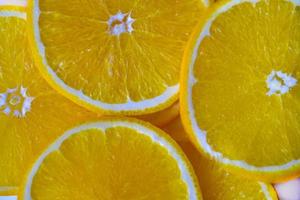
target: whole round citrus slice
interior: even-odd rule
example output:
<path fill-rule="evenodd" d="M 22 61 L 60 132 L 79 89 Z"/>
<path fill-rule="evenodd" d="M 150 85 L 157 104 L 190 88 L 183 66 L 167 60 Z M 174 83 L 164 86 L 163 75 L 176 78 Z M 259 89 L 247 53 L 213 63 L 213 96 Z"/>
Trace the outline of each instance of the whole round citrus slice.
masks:
<path fill-rule="evenodd" d="M 300 89 L 298 81 L 300 77 L 300 1 L 292 0 L 233 0 L 231 1 L 222 1 L 211 8 L 195 31 L 191 39 L 184 58 L 182 78 L 182 104 L 181 111 L 184 124 L 191 135 L 196 146 L 208 155 L 214 158 L 228 168 L 251 177 L 269 181 L 278 181 L 300 173 Z"/>
<path fill-rule="evenodd" d="M 185 156 L 176 143 L 163 132 L 149 124 L 140 121 L 128 119 L 105 119 L 98 122 L 86 124 L 72 129 L 66 132 L 42 153 L 40 157 L 33 165 L 20 192 L 19 200 L 28 200 L 35 199 L 52 200 L 61 197 L 65 199 L 125 199 L 164 200 L 168 199 L 177 200 L 195 200 L 202 199 L 198 184 L 191 166 Z"/>
<path fill-rule="evenodd" d="M 42 73 L 53 86 L 74 101 L 92 110 L 110 114 L 138 115 L 152 113 L 166 108 L 176 101 L 179 90 L 179 71 L 184 49 L 189 36 L 204 8 L 204 5 L 201 0 L 183 0 L 179 1 L 169 0 L 157 0 L 142 1 L 138 0 L 108 1 L 93 0 L 86 2 L 79 0 L 32 0 L 29 6 L 30 36 L 36 60 Z"/>
<path fill-rule="evenodd" d="M 0 7 L 0 109 L 0 195 L 5 194 L 15 194 L 24 174 L 32 163 L 46 146 L 47 146 L 63 132 L 73 126 L 86 120 L 95 119 L 95 115 L 78 106 L 71 101 L 62 96 L 52 89 L 40 75 L 33 62 L 29 45 L 28 44 L 28 38 L 26 22 L 26 14 L 23 8 L 13 7 Z"/>
<path fill-rule="evenodd" d="M 208 200 L 230 200 L 234 199 L 243 200 L 278 200 L 274 187 L 270 184 L 265 183 L 243 178 L 230 173 L 224 170 L 221 165 L 212 160 L 206 158 L 202 156 L 190 142 L 182 143 L 181 142 L 181 146 L 194 167 L 195 172 L 199 180 L 199 182 L 202 192 L 203 199 Z"/>

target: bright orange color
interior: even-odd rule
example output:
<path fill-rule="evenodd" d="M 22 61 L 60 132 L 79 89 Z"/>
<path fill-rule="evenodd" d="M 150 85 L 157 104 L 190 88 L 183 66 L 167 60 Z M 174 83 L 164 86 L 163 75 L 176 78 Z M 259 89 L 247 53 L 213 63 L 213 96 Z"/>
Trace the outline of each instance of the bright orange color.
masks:
<path fill-rule="evenodd" d="M 212 6 L 197 28 L 188 45 L 183 64 L 181 87 L 181 112 L 184 124 L 195 144 L 205 155 L 216 159 L 228 169 L 256 179 L 274 182 L 280 181 L 294 176 L 300 173 L 300 130 L 299 126 L 300 118 L 300 93 L 299 81 L 295 83 L 294 80 L 300 80 L 300 7 L 296 1 L 274 0 L 268 1 L 260 0 L 255 3 L 247 1 L 222 1 Z"/>
<path fill-rule="evenodd" d="M 92 0 L 88 3 L 78 0 L 31 0 L 29 7 L 29 26 L 31 42 L 34 50 L 35 58 L 44 77 L 58 90 L 74 101 L 94 111 L 109 114 L 141 115 L 153 113 L 165 109 L 173 104 L 178 99 L 179 85 L 179 72 L 184 49 L 189 36 L 205 8 L 201 0 L 186 0 L 176 1 L 172 0 L 148 1 L 133 0 L 113 1 L 104 1 Z"/>
<path fill-rule="evenodd" d="M 24 8 L 12 7 L 0 7 L 0 59 L 0 131 L 0 158 L 1 162 L 0 167 L 0 195 L 16 194 L 19 185 L 29 167 L 41 152 L 45 148 L 64 131 L 71 127 L 87 120 L 96 119 L 96 115 L 85 110 L 59 94 L 51 88 L 40 75 L 33 62 L 31 52 L 28 43 L 28 37 L 26 29 L 26 21 L 21 17 L 27 17 Z"/>
<path fill-rule="evenodd" d="M 230 200 L 234 199 L 245 200 L 278 200 L 275 190 L 271 184 L 264 183 L 244 178 L 226 171 L 222 166 L 215 161 L 207 158 L 200 154 L 194 146 L 188 139 L 188 134 L 184 130 L 179 117 L 176 122 L 171 123 L 163 129 L 176 140 L 183 150 L 189 159 L 192 164 L 199 181 L 200 186 L 202 191 L 203 198 L 206 200 Z"/>
<path fill-rule="evenodd" d="M 125 199 L 164 200 L 168 199 L 177 200 L 201 200 L 202 198 L 192 168 L 185 156 L 178 146 L 164 133 L 160 130 L 146 123 L 131 119 L 106 119 L 101 121 L 93 123 L 89 123 L 70 130 L 65 133 L 48 148 L 44 152 L 34 164 L 26 179 L 19 196 L 19 200 L 41 199 L 45 200 L 94 199 Z"/>

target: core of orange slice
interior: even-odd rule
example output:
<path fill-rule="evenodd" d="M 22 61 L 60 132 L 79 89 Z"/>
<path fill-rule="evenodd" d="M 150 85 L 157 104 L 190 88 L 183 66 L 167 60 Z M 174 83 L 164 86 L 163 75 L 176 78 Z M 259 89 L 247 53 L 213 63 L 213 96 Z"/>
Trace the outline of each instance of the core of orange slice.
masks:
<path fill-rule="evenodd" d="M 147 123 L 131 119 L 104 119 L 101 121 L 87 124 L 76 127 L 66 132 L 42 153 L 39 158 L 33 165 L 20 192 L 19 200 L 30 200 L 35 199 L 52 200 L 61 197 L 64 199 L 125 199 L 164 200 L 168 199 L 177 200 L 195 200 L 202 199 L 198 184 L 191 166 L 183 153 L 174 141 L 162 131 Z"/>
<path fill-rule="evenodd" d="M 233 0 L 216 3 L 201 21 L 190 41 L 184 59 L 182 75 L 181 111 L 184 124 L 197 147 L 207 155 L 232 170 L 254 178 L 269 181 L 279 181 L 293 176 L 300 173 L 300 89 L 299 85 L 300 75 L 300 3 L 296 0 Z"/>
<path fill-rule="evenodd" d="M 86 120 L 96 119 L 95 115 L 78 106 L 55 91 L 48 85 L 40 75 L 33 62 L 31 52 L 28 43 L 28 35 L 26 29 L 26 15 L 24 8 L 14 7 L 2 7 L 0 9 L 0 109 L 0 195 L 16 194 L 18 187 L 28 168 L 46 146 L 47 146 L 63 132 L 73 126 Z"/>
<path fill-rule="evenodd" d="M 179 1 L 169 0 L 157 0 L 143 1 L 138 0 L 106 1 L 93 0 L 86 2 L 78 0 L 31 0 L 29 7 L 29 26 L 31 42 L 35 53 L 35 57 L 41 72 L 53 87 L 74 101 L 94 111 L 109 114 L 139 115 L 152 113 L 165 109 L 177 100 L 179 88 L 179 71 L 184 49 L 189 36 L 204 8 L 202 0 L 183 0 Z"/>

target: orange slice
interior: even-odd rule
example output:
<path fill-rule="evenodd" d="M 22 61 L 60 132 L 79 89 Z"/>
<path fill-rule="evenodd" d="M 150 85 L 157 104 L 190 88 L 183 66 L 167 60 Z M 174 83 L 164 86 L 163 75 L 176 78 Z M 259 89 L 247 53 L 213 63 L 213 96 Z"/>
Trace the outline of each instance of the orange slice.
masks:
<path fill-rule="evenodd" d="M 123 199 L 164 200 L 168 199 L 177 200 L 195 200 L 202 199 L 200 191 L 192 168 L 185 156 L 175 142 L 160 130 L 146 123 L 140 121 L 128 119 L 108 119 L 97 122 L 86 124 L 72 129 L 66 132 L 42 153 L 39 158 L 33 165 L 31 170 L 28 175 L 18 198 L 22 200 L 41 199 L 45 200 L 62 199 Z"/>
<path fill-rule="evenodd" d="M 229 169 L 256 179 L 274 182 L 292 177 L 300 173 L 300 89 L 298 81 L 300 77 L 300 3 L 296 0 L 235 0 L 231 1 L 223 1 L 213 6 L 200 23 L 191 39 L 185 55 L 182 76 L 181 111 L 184 124 L 197 147 L 208 156 L 213 158 Z"/>
<path fill-rule="evenodd" d="M 153 113 L 165 109 L 173 104 L 178 99 L 179 85 L 179 71 L 184 49 L 189 36 L 204 9 L 204 4 L 199 0 L 183 0 L 179 1 L 167 0 L 157 1 L 153 0 L 147 1 L 134 0 L 116 1 L 104 1 L 92 0 L 87 3 L 79 0 L 32 0 L 29 6 L 29 25 L 31 42 L 40 71 L 53 87 L 77 103 L 94 111 L 109 114 L 139 115 Z"/>
<path fill-rule="evenodd" d="M 96 119 L 95 115 L 78 106 L 52 89 L 40 75 L 33 62 L 31 52 L 28 43 L 28 35 L 26 29 L 26 15 L 24 8 L 14 7 L 0 7 L 0 92 L 0 161 L 0 195 L 16 194 L 21 181 L 29 167 L 45 147 L 47 146 L 63 132 L 69 128 L 87 120 Z"/>

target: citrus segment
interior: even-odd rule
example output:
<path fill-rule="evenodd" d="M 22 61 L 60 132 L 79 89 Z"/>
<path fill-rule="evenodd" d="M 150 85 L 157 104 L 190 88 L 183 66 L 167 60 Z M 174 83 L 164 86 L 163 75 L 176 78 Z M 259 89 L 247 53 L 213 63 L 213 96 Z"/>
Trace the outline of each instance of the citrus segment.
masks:
<path fill-rule="evenodd" d="M 71 129 L 65 133 L 49 147 L 45 151 L 35 163 L 27 177 L 26 182 L 19 197 L 20 200 L 39 199 L 48 200 L 60 197 L 64 199 L 167 199 L 202 199 L 198 186 L 188 162 L 184 155 L 174 142 L 161 131 L 147 124 L 135 120 L 125 119 L 107 119 L 98 122 L 87 124 Z"/>
<path fill-rule="evenodd" d="M 223 1 L 213 6 L 197 29 L 191 40 L 185 57 L 182 84 L 182 114 L 185 125 L 195 142 L 204 152 L 230 168 L 238 169 L 249 176 L 270 181 L 276 181 L 299 173 L 300 169 L 300 131 L 299 127 L 300 115 L 299 83 L 300 39 L 300 7 L 298 1 L 272 0 L 268 1 L 260 0 L 258 1 Z"/>
<path fill-rule="evenodd" d="M 95 115 L 78 106 L 64 97 L 60 95 L 49 86 L 40 75 L 33 62 L 31 52 L 28 43 L 26 27 L 26 14 L 23 8 L 11 7 L 0 7 L 0 75 L 0 144 L 1 148 L 0 153 L 0 194 L 16 194 L 19 185 L 27 169 L 43 149 L 51 143 L 59 134 L 72 126 L 89 119 L 96 119 Z"/>
<path fill-rule="evenodd" d="M 46 78 L 54 87 L 78 103 L 93 110 L 108 113 L 114 113 L 130 115 L 138 115 L 152 113 L 166 108 L 176 101 L 179 88 L 179 69 L 185 44 L 189 36 L 204 8 L 204 4 L 199 0 L 187 0 L 176 2 L 170 0 L 156 1 L 152 0 L 144 1 L 91 1 L 87 3 L 77 0 L 60 1 L 56 0 L 33 0 L 30 6 L 30 20 L 31 40 L 39 67 Z"/>

